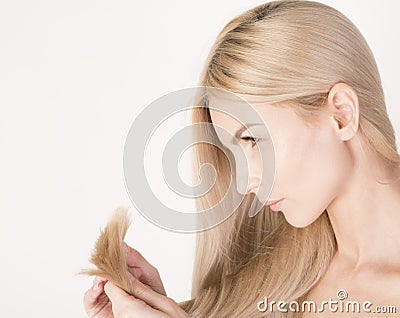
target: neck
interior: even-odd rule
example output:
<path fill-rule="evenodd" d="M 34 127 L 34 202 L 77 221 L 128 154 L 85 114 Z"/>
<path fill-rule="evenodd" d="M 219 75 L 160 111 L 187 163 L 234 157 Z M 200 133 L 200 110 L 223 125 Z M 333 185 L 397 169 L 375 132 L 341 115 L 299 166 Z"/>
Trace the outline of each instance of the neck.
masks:
<path fill-rule="evenodd" d="M 376 155 L 369 153 L 363 159 L 356 158 L 353 173 L 349 178 L 342 191 L 332 202 L 327 209 L 328 214 L 336 237 L 337 245 L 337 252 L 335 256 L 346 261 L 352 269 L 358 270 L 365 266 L 370 267 L 372 265 L 389 266 L 400 263 L 400 179 L 395 182 L 399 175 L 397 170 L 390 169 L 383 161 L 378 159 Z M 378 182 L 385 182 L 389 184 L 382 184 Z"/>

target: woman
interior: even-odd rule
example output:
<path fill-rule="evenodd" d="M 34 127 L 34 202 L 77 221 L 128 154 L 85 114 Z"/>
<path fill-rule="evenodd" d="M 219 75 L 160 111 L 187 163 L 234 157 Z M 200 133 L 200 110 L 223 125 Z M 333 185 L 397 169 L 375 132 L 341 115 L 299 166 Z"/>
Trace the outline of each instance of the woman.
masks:
<path fill-rule="evenodd" d="M 129 296 L 109 282 L 97 277 L 98 289 L 90 289 L 85 296 L 85 307 L 90 317 L 112 317 L 111 304 L 115 317 L 258 317 L 270 315 L 274 317 L 349 316 L 348 312 L 332 312 L 325 307 L 323 312 L 315 313 L 298 310 L 262 310 L 264 296 L 276 302 L 300 303 L 313 300 L 319 306 L 323 301 L 343 299 L 372 303 L 371 311 L 379 306 L 400 306 L 400 208 L 399 157 L 393 127 L 388 117 L 379 72 L 372 52 L 357 27 L 342 14 L 329 6 L 314 1 L 273 1 L 258 6 L 231 20 L 219 34 L 206 62 L 198 85 L 219 88 L 236 93 L 251 102 L 252 96 L 262 101 L 253 105 L 267 125 L 274 144 L 276 173 L 270 200 L 280 200 L 279 204 L 267 205 L 252 219 L 246 213 L 255 192 L 263 187 L 259 173 L 261 164 L 253 152 L 265 136 L 253 136 L 244 131 L 238 140 L 249 161 L 251 189 L 247 189 L 246 198 L 235 213 L 222 224 L 198 234 L 191 300 L 178 304 L 166 296 L 157 272 L 136 250 L 128 249 L 128 265 L 140 267 L 141 272 L 132 280 L 138 289 L 137 295 Z M 196 147 L 196 170 L 202 162 L 212 163 L 220 173 L 213 190 L 196 201 L 198 209 L 206 209 L 220 200 L 230 177 L 228 162 L 222 151 L 204 144 Z M 222 127 L 233 135 L 240 126 L 206 104 L 193 110 L 193 123 L 209 122 Z M 216 131 L 202 131 L 201 134 L 212 134 L 218 138 Z M 361 310 L 361 316 L 372 316 Z M 337 291 L 346 292 L 344 298 Z M 229 149 L 230 144 L 220 144 Z"/>

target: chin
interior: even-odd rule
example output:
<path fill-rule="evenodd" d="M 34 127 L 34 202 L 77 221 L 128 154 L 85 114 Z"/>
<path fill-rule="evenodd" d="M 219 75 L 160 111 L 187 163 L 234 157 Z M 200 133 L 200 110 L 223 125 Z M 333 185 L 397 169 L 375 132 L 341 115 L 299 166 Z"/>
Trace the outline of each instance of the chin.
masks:
<path fill-rule="evenodd" d="M 282 211 L 284 215 L 287 222 L 294 227 L 299 228 L 304 228 L 308 226 L 314 222 L 320 215 L 321 214 L 311 216 L 309 217 L 305 217 L 301 215 L 293 216 L 294 215 L 289 215 L 283 211 Z"/>

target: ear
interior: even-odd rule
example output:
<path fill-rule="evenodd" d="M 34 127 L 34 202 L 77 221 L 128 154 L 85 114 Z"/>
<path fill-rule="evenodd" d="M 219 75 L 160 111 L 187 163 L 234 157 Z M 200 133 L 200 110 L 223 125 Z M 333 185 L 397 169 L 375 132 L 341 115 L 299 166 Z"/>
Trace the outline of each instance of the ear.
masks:
<path fill-rule="evenodd" d="M 335 127 L 340 138 L 344 141 L 350 140 L 357 132 L 359 125 L 359 108 L 358 97 L 356 93 L 353 88 L 345 83 L 340 82 L 332 86 L 329 93 L 327 102 L 327 106 L 331 112 Z"/>

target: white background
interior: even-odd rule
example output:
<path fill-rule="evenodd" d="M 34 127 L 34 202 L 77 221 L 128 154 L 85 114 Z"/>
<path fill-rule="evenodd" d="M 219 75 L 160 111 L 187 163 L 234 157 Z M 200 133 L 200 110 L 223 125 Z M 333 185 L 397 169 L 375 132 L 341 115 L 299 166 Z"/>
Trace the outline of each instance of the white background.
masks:
<path fill-rule="evenodd" d="M 136 115 L 153 100 L 173 90 L 196 85 L 205 58 L 217 34 L 230 19 L 263 1 L 224 0 L 180 1 L 69 1 L 4 1 L 0 2 L 0 226 L 0 311 L 2 317 L 86 317 L 82 304 L 83 293 L 91 284 L 91 278 L 73 275 L 78 271 L 89 266 L 88 259 L 97 236 L 116 207 L 127 206 L 133 216 L 133 223 L 126 238 L 127 242 L 136 248 L 159 269 L 168 294 L 178 302 L 189 298 L 194 250 L 194 235 L 171 233 L 150 223 L 134 209 L 125 190 L 122 167 L 123 146 L 127 132 Z M 340 10 L 358 26 L 374 52 L 381 74 L 390 116 L 398 132 L 400 128 L 400 96 L 398 75 L 400 71 L 400 37 L 399 4 L 395 1 L 332 1 L 322 1 Z M 190 174 L 186 165 L 182 174 Z"/>

